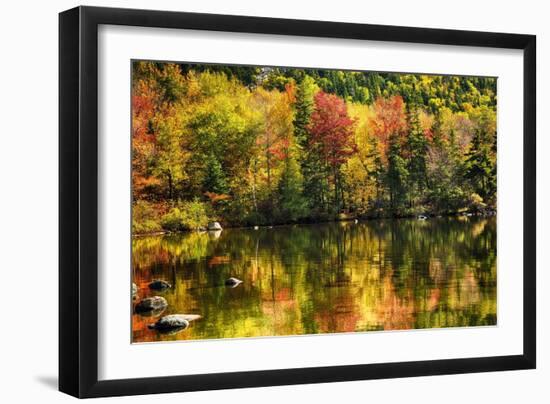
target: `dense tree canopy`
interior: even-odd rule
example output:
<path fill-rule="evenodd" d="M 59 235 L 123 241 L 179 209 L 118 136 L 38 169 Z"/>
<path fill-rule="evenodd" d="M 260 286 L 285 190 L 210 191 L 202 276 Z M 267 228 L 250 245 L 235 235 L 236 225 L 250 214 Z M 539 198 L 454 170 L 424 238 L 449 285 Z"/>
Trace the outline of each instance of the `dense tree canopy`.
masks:
<path fill-rule="evenodd" d="M 421 214 L 446 214 L 494 209 L 496 205 L 496 78 L 339 71 L 331 70 L 134 62 L 132 82 L 132 152 L 133 214 L 134 232 L 191 229 L 204 226 L 208 220 L 216 220 L 228 225 L 256 225 L 333 220 L 344 218 L 406 216 Z"/>

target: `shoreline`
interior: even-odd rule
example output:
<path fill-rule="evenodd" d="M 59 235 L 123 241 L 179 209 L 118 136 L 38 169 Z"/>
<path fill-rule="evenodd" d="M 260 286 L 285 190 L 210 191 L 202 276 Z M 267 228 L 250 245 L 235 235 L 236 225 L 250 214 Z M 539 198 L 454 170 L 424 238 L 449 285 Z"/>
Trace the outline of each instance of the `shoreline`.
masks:
<path fill-rule="evenodd" d="M 221 231 L 224 229 L 254 229 L 256 226 L 259 229 L 265 228 L 284 227 L 299 225 L 301 226 L 323 224 L 358 221 L 361 222 L 380 220 L 389 220 L 414 219 L 425 215 L 427 219 L 438 218 L 461 217 L 491 217 L 497 215 L 497 209 L 486 209 L 488 210 L 475 212 L 466 211 L 442 214 L 431 214 L 405 215 L 397 216 L 393 215 L 389 216 L 353 216 L 322 221 L 306 221 L 308 220 L 294 222 L 265 225 L 237 226 L 225 225 L 222 230 L 196 230 L 174 231 L 163 230 L 145 233 L 132 233 L 131 238 L 161 236 L 174 234 L 203 233 Z"/>

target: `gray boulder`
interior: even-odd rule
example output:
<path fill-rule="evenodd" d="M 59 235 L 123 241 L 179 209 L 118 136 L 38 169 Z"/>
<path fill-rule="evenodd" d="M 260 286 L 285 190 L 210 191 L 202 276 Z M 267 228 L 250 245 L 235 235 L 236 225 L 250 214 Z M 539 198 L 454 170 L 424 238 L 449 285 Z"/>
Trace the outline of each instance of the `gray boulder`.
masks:
<path fill-rule="evenodd" d="M 166 308 L 168 304 L 165 298 L 160 296 L 154 296 L 152 297 L 145 298 L 138 303 L 135 307 L 136 313 L 142 313 L 162 310 Z"/>
<path fill-rule="evenodd" d="M 211 231 L 223 230 L 223 229 L 219 222 L 209 222 L 208 225 L 208 230 Z"/>
<path fill-rule="evenodd" d="M 201 317 L 200 315 L 190 314 L 171 314 L 173 315 L 168 315 L 161 318 L 155 323 L 148 326 L 151 329 L 155 329 L 162 332 L 167 332 L 186 329 L 189 326 L 190 322 L 195 320 Z"/>
<path fill-rule="evenodd" d="M 155 290 L 164 290 L 170 288 L 171 286 L 169 283 L 163 280 L 154 280 L 148 285 L 150 289 Z"/>

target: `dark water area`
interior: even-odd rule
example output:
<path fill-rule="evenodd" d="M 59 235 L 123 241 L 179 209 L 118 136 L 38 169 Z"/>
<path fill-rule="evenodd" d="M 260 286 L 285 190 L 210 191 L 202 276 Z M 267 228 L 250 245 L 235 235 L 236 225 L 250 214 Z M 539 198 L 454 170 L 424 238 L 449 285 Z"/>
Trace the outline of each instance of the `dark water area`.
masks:
<path fill-rule="evenodd" d="M 497 317 L 496 218 L 460 217 L 452 218 L 382 220 L 287 226 L 253 229 L 225 229 L 220 232 L 189 233 L 133 238 L 133 280 L 138 287 L 138 297 L 134 302 L 149 296 L 163 296 L 168 302 L 167 308 L 158 313 L 132 314 L 133 342 L 292 335 L 387 330 L 496 325 Z M 201 318 L 191 322 L 189 327 L 174 333 L 162 333 L 147 327 L 166 314 L 199 314 Z M 147 285 L 154 279 L 163 279 L 173 286 L 165 291 L 150 291 Z M 233 288 L 224 285 L 229 276 L 241 279 L 243 283 Z"/>

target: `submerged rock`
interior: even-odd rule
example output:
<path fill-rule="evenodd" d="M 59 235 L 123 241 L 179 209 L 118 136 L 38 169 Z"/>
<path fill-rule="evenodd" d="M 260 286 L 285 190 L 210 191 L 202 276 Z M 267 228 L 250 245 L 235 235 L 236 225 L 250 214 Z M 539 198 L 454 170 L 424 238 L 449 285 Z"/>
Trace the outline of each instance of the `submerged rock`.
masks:
<path fill-rule="evenodd" d="M 233 277 L 229 277 L 225 282 L 225 285 L 233 288 L 237 286 L 242 283 L 243 283 L 243 281 Z"/>
<path fill-rule="evenodd" d="M 189 326 L 190 321 L 193 321 L 201 317 L 200 315 L 190 314 L 171 314 L 173 315 L 168 315 L 161 318 L 155 323 L 148 326 L 151 329 L 155 329 L 162 332 L 166 332 L 179 331 L 185 329 Z"/>
<path fill-rule="evenodd" d="M 209 222 L 208 225 L 208 230 L 211 231 L 223 230 L 223 229 L 219 222 Z"/>
<path fill-rule="evenodd" d="M 150 289 L 155 290 L 164 290 L 170 288 L 171 286 L 169 283 L 163 280 L 154 280 L 148 285 Z"/>
<path fill-rule="evenodd" d="M 165 309 L 168 305 L 168 304 L 165 298 L 160 296 L 152 296 L 154 297 L 149 297 L 142 300 L 135 306 L 135 313 L 143 313 L 155 311 L 159 311 Z"/>

